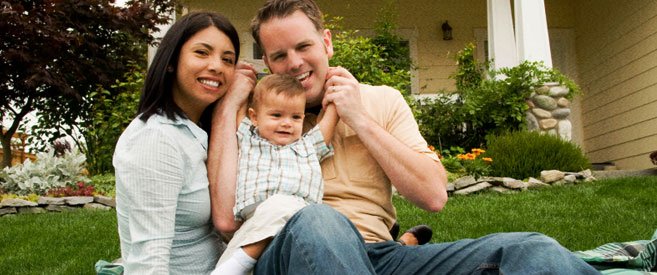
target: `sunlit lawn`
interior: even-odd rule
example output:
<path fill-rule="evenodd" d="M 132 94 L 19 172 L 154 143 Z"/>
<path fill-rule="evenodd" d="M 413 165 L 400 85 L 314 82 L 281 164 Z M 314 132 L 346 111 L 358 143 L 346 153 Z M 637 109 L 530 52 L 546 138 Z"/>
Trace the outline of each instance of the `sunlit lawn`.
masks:
<path fill-rule="evenodd" d="M 443 212 L 431 214 L 418 209 L 399 197 L 394 198 L 402 230 L 417 224 L 428 224 L 434 228 L 434 242 L 451 241 L 463 238 L 473 238 L 496 232 L 533 231 L 544 233 L 554 238 L 571 250 L 585 250 L 610 242 L 649 239 L 657 227 L 657 176 L 600 181 L 572 186 L 554 187 L 511 195 L 489 194 L 480 194 L 461 197 L 457 196 L 451 197 Z M 0 217 L 0 274 L 94 274 L 93 265 L 99 259 L 112 260 L 120 257 L 115 211 L 96 211 L 82 210 L 68 213 L 28 214 Z"/>

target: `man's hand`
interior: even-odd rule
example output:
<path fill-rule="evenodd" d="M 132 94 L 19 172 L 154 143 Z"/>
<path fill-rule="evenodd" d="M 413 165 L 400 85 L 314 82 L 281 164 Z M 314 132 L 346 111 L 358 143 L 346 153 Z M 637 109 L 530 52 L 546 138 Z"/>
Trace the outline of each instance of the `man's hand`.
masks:
<path fill-rule="evenodd" d="M 324 87 L 325 91 L 322 106 L 325 108 L 329 102 L 335 104 L 336 109 L 340 118 L 346 124 L 353 128 L 354 124 L 364 120 L 367 116 L 362 105 L 360 92 L 359 83 L 352 74 L 342 67 L 330 67 L 327 76 L 327 80 Z"/>

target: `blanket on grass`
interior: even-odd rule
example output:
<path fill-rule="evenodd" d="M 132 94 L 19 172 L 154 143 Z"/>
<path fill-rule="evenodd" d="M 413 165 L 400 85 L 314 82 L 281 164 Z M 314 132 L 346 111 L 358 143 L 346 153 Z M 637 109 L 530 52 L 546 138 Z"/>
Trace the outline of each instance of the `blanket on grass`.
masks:
<path fill-rule="evenodd" d="M 609 275 L 641 275 L 646 274 L 657 275 L 657 229 L 650 240 L 642 240 L 626 242 L 608 243 L 591 250 L 572 252 L 577 256 L 601 271 L 602 274 Z M 123 273 L 123 267 L 120 263 L 111 263 L 100 259 L 95 265 L 96 274 L 101 275 L 117 275 Z"/>
<path fill-rule="evenodd" d="M 624 275 L 643 274 L 657 274 L 657 257 L 657 229 L 650 240 L 642 240 L 626 242 L 611 243 L 605 244 L 594 249 L 585 251 L 577 251 L 573 253 L 599 270 L 604 274 Z"/>

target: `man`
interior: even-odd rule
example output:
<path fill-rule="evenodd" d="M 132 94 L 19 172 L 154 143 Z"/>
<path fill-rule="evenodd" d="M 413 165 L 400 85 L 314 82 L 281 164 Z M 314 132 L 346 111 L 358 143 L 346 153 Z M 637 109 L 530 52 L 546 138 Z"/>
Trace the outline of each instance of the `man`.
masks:
<path fill-rule="evenodd" d="M 396 218 L 391 199 L 391 185 L 417 206 L 428 211 L 440 211 L 447 201 L 446 184 L 446 173 L 435 154 L 428 149 L 409 108 L 398 91 L 388 87 L 362 85 L 344 68 L 328 66 L 333 53 L 330 31 L 323 28 L 321 11 L 312 0 L 270 0 L 259 11 L 252 23 L 252 34 L 264 51 L 264 61 L 272 73 L 293 75 L 300 80 L 306 92 L 307 112 L 315 113 L 328 103 L 334 103 L 340 119 L 332 142 L 335 148 L 335 157 L 322 163 L 322 171 L 325 182 L 324 204 L 306 207 L 292 217 L 263 253 L 255 269 L 256 274 L 447 274 L 499 272 L 521 274 L 543 273 L 558 274 L 597 273 L 594 269 L 571 254 L 552 239 L 536 233 L 514 233 L 490 235 L 479 239 L 418 246 L 403 246 L 393 241 L 389 231 Z M 213 132 L 212 143 L 222 143 L 225 152 L 232 152 L 230 136 Z M 231 123 L 230 111 L 220 119 Z M 229 162 L 231 155 L 226 154 L 219 157 Z M 227 125 L 218 123 L 212 127 L 223 127 Z"/>

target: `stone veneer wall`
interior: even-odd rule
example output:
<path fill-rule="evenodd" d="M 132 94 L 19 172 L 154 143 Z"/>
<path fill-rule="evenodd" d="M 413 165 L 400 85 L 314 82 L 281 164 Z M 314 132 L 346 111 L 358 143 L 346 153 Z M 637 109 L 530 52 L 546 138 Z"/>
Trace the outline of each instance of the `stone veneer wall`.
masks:
<path fill-rule="evenodd" d="M 514 193 L 530 189 L 571 184 L 575 184 L 594 181 L 596 180 L 591 170 L 587 169 L 579 172 L 564 172 L 557 170 L 549 170 L 541 171 L 539 179 L 531 177 L 528 180 L 524 181 L 508 177 L 483 177 L 476 179 L 471 176 L 466 176 L 458 179 L 453 182 L 448 183 L 447 187 L 448 195 L 466 195 L 479 192 L 484 190 L 488 190 L 500 193 Z"/>
<path fill-rule="evenodd" d="M 526 114 L 526 119 L 528 130 L 541 132 L 559 136 L 563 139 L 569 141 L 572 139 L 572 125 L 569 119 L 571 111 L 570 106 L 571 102 L 565 97 L 569 92 L 568 88 L 557 83 L 547 83 L 540 87 L 538 86 L 527 101 L 529 108 Z"/>
<path fill-rule="evenodd" d="M 0 216 L 13 214 L 34 213 L 59 212 L 68 211 L 83 208 L 87 209 L 108 210 L 115 208 L 115 199 L 110 197 L 100 196 L 75 196 L 71 197 L 60 197 L 56 198 L 52 197 L 39 197 L 38 201 L 34 202 L 16 198 L 5 199 L 0 202 Z"/>

